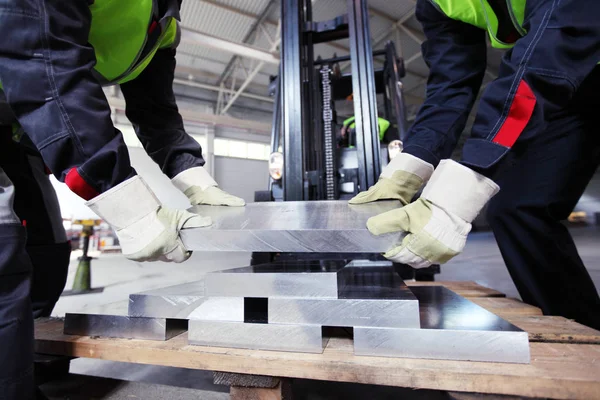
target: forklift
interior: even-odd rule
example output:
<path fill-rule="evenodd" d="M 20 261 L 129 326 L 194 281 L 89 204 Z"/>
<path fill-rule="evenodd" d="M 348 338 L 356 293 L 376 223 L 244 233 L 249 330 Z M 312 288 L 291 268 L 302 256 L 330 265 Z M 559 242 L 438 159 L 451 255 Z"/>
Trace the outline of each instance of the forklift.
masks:
<path fill-rule="evenodd" d="M 255 201 L 311 201 L 346 200 L 367 189 L 377 182 L 382 169 L 401 149 L 408 132 L 408 126 L 401 79 L 405 76 L 404 61 L 397 53 L 393 42 L 388 40 L 383 50 L 372 51 L 367 0 L 347 0 L 347 13 L 327 21 L 314 21 L 311 0 L 281 0 L 281 61 L 279 75 L 271 79 L 270 94 L 275 99 L 272 126 L 268 189 L 255 192 Z M 381 254 L 338 254 L 252 253 L 251 265 L 291 260 L 329 260 L 324 262 L 349 262 L 356 259 L 376 261 L 385 260 Z M 350 55 L 323 59 L 315 51 L 315 45 L 348 38 L 350 47 Z M 347 105 L 351 98 L 354 121 L 349 133 L 349 143 L 344 144 L 341 140 L 336 104 Z M 404 279 L 431 281 L 440 270 L 439 264 L 418 271 L 409 266 L 398 264 L 396 268 Z M 390 124 L 380 141 L 378 121 L 378 98 L 383 104 L 381 117 Z M 351 62 L 351 73 L 344 73 L 339 65 L 344 62 Z M 382 59 L 384 67 L 374 70 L 374 56 Z"/>

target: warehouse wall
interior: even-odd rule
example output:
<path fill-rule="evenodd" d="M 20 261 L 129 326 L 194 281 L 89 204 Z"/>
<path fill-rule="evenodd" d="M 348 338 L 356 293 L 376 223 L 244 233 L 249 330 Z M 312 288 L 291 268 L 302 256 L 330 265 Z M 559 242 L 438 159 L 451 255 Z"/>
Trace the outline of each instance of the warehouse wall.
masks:
<path fill-rule="evenodd" d="M 257 190 L 266 190 L 268 187 L 268 163 L 265 161 L 214 156 L 215 174 L 215 178 L 223 190 L 235 195 L 241 197 L 248 202 L 254 201 L 254 192 Z"/>

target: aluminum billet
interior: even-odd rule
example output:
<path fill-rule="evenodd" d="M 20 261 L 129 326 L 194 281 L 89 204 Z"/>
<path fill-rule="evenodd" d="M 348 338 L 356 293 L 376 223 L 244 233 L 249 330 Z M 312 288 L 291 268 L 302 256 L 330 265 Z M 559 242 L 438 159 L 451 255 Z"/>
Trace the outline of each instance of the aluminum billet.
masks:
<path fill-rule="evenodd" d="M 291 262 L 281 262 L 250 267 L 239 268 L 209 273 L 205 275 L 206 291 L 206 296 L 247 297 L 277 297 L 338 298 L 338 273 L 341 268 L 323 266 L 317 261 L 303 263 Z"/>
<path fill-rule="evenodd" d="M 416 358 L 517 363 L 529 363 L 530 357 L 528 334 L 501 318 L 468 300 L 443 287 L 411 287 L 411 289 L 420 303 L 421 329 L 403 328 L 384 328 L 362 327 L 354 328 L 354 350 L 357 355 Z"/>
<path fill-rule="evenodd" d="M 133 316 L 184 319 L 188 319 L 190 313 L 202 304 L 206 299 L 204 295 L 204 280 L 203 280 L 157 289 L 142 292 L 129 295 L 128 315 Z"/>
<path fill-rule="evenodd" d="M 195 206 L 189 211 L 212 218 L 213 224 L 205 228 L 182 229 L 180 236 L 188 250 L 199 251 L 272 252 L 315 252 L 372 253 L 385 252 L 400 241 L 399 235 L 394 233 L 376 236 L 367 231 L 366 223 L 368 218 L 401 206 L 398 201 L 386 201 L 360 205 L 351 205 L 346 201 L 312 201 L 308 202 L 261 202 L 249 204 L 245 207 L 225 207 Z"/>
<path fill-rule="evenodd" d="M 383 263 L 352 263 L 338 272 L 338 299 L 269 298 L 268 311 L 269 323 L 282 323 L 319 324 L 325 326 L 350 327 L 366 326 L 377 327 L 396 327 L 419 328 L 419 304 L 417 299 L 404 283 L 393 267 Z M 363 265 L 359 267 L 354 265 Z"/>
<path fill-rule="evenodd" d="M 131 317 L 127 315 L 127 300 L 102 306 L 91 307 L 75 313 L 66 313 L 64 327 L 64 333 L 69 335 L 94 336 L 133 339 L 160 340 L 167 340 L 184 332 L 187 328 L 187 321 L 163 318 Z"/>
<path fill-rule="evenodd" d="M 316 325 L 287 325 L 252 323 L 196 320 L 189 320 L 188 340 L 190 344 L 203 346 L 267 350 L 315 353 L 322 353 L 327 340 L 323 338 L 321 327 Z"/>

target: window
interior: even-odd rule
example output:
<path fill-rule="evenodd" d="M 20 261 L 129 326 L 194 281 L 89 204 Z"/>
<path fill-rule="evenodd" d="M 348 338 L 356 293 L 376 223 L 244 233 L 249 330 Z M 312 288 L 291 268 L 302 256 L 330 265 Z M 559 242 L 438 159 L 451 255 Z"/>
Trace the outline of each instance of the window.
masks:
<path fill-rule="evenodd" d="M 203 153 L 206 152 L 207 146 L 207 141 L 206 136 L 202 135 L 198 135 L 192 134 L 191 136 L 199 143 L 203 151 Z"/>
<path fill-rule="evenodd" d="M 268 160 L 270 153 L 270 145 L 264 144 L 263 143 L 249 142 L 219 138 L 214 138 L 214 156 L 220 156 L 251 159 L 260 160 Z"/>
<path fill-rule="evenodd" d="M 246 142 L 236 141 L 229 141 L 229 156 L 231 157 L 242 158 L 247 158 L 248 154 L 248 150 L 247 149 L 248 145 Z"/>

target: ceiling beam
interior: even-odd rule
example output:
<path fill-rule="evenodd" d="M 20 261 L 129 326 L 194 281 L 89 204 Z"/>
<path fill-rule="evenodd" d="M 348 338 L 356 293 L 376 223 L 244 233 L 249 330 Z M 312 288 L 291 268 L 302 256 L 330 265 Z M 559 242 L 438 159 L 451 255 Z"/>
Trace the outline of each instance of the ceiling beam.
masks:
<path fill-rule="evenodd" d="M 275 52 L 267 51 L 263 49 L 231 41 L 188 28 L 182 27 L 182 43 L 186 43 L 194 45 L 198 45 L 211 48 L 216 50 L 229 52 L 241 56 L 253 59 L 270 64 L 279 65 L 279 55 Z"/>
<path fill-rule="evenodd" d="M 212 85 L 183 79 L 175 78 L 173 83 L 177 84 L 192 87 L 218 92 L 222 91 L 222 92 L 233 95 L 235 94 L 235 91 L 227 88 L 222 88 L 219 86 Z M 262 96 L 246 92 L 241 92 L 239 96 L 267 102 L 272 103 L 274 102 L 273 98 L 265 96 Z"/>
<path fill-rule="evenodd" d="M 248 31 L 242 41 L 242 43 L 246 44 L 250 42 L 257 32 L 259 28 L 267 19 L 271 11 L 272 7 L 276 4 L 276 0 L 270 0 L 268 4 L 264 8 L 260 15 L 257 16 L 257 17 Z M 232 71 L 238 56 L 234 55 L 229 61 L 224 70 L 220 76 L 217 82 L 217 86 L 221 84 L 229 75 Z"/>
<path fill-rule="evenodd" d="M 193 123 L 197 123 L 216 126 L 224 126 L 247 130 L 257 133 L 264 134 L 271 134 L 271 124 L 249 120 L 233 118 L 228 116 L 203 113 L 199 113 L 195 111 L 184 109 L 179 109 L 179 113 L 184 120 Z M 125 102 L 123 99 L 112 97 L 108 97 L 108 102 L 111 107 L 117 110 L 125 111 Z"/>

